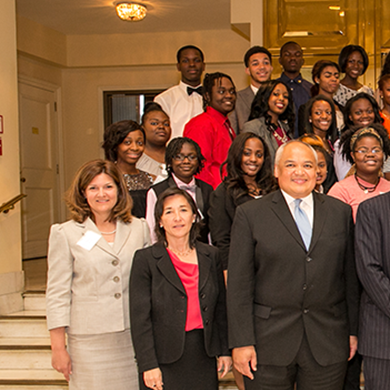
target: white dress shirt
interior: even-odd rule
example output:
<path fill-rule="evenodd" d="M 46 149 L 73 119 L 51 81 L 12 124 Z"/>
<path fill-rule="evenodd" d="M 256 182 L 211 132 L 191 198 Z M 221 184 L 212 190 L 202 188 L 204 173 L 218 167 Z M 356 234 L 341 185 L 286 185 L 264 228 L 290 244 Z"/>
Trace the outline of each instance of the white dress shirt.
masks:
<path fill-rule="evenodd" d="M 314 205 L 313 196 L 311 192 L 309 195 L 303 198 L 299 198 L 303 200 L 302 201 L 300 205 L 301 209 L 305 212 L 309 220 L 311 227 L 313 227 L 314 213 Z M 295 222 L 295 206 L 296 208 L 295 200 L 298 198 L 294 198 L 285 192 L 286 191 L 281 190 L 282 193 L 284 197 L 292 215 Z"/>
<path fill-rule="evenodd" d="M 201 95 L 195 92 L 190 95 L 187 92 L 187 87 L 196 88 L 200 87 L 201 85 L 194 87 L 188 85 L 180 81 L 179 84 L 168 89 L 155 97 L 154 101 L 160 105 L 169 117 L 172 131 L 171 138 L 180 137 L 183 135 L 184 127 L 189 120 L 203 112 L 203 100 Z"/>

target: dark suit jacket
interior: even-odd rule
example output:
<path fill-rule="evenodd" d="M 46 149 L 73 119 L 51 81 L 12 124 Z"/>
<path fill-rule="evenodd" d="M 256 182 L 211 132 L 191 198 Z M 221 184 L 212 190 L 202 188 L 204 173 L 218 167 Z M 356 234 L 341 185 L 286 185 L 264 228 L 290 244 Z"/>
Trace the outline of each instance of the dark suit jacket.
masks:
<path fill-rule="evenodd" d="M 285 366 L 291 363 L 298 351 L 305 333 L 313 356 L 319 364 L 324 366 L 348 360 L 349 352 L 349 335 L 356 335 L 359 295 L 353 252 L 353 224 L 351 208 L 342 202 L 327 196 L 313 192 L 314 204 L 314 216 L 313 233 L 310 247 L 307 252 L 283 194 L 279 190 L 260 199 L 249 202 L 237 208 L 232 230 L 229 261 L 228 296 L 229 341 L 231 348 L 255 345 L 259 364 Z"/>
<path fill-rule="evenodd" d="M 358 275 L 363 286 L 359 324 L 359 352 L 363 355 L 381 359 L 390 359 L 390 273 L 390 192 L 362 202 L 359 206 L 356 224 L 356 258 Z"/>
<path fill-rule="evenodd" d="M 223 270 L 227 270 L 230 244 L 230 235 L 234 217 L 237 206 L 255 199 L 248 194 L 241 196 L 237 201 L 236 205 L 233 198 L 228 192 L 225 184 L 221 183 L 216 190 L 212 193 L 210 198 L 209 219 L 209 224 L 212 242 L 220 250 L 220 254 Z"/>
<path fill-rule="evenodd" d="M 208 219 L 209 221 L 208 212 L 211 193 L 213 192 L 213 187 L 207 183 L 199 179 L 195 179 L 196 185 L 200 189 L 201 195 L 201 201 L 199 201 L 197 196 L 197 205 L 198 209 L 203 217 L 202 222 L 200 233 L 199 240 L 205 243 L 209 243 L 208 236 L 209 232 Z M 172 177 L 168 177 L 168 178 L 156 184 L 151 187 L 156 193 L 157 197 L 164 191 L 169 188 L 173 188 L 177 187 L 176 183 Z"/>
<path fill-rule="evenodd" d="M 130 279 L 130 313 L 131 331 L 139 372 L 143 372 L 157 367 L 161 364 L 168 364 L 177 361 L 182 355 L 184 349 L 187 302 L 186 292 L 166 250 L 162 244 L 158 243 L 151 247 L 136 252 L 133 263 Z M 230 355 L 227 343 L 227 326 L 225 292 L 222 270 L 220 266 L 218 249 L 197 241 L 196 246 L 199 268 L 199 299 L 204 328 L 205 350 L 210 357 L 221 355 Z"/>
<path fill-rule="evenodd" d="M 251 105 L 255 96 L 250 86 L 238 92 L 237 93 L 237 97 L 235 106 L 235 110 L 230 113 L 228 117 L 234 130 L 238 135 L 242 130 L 243 126 L 248 120 L 250 113 L 251 109 Z"/>

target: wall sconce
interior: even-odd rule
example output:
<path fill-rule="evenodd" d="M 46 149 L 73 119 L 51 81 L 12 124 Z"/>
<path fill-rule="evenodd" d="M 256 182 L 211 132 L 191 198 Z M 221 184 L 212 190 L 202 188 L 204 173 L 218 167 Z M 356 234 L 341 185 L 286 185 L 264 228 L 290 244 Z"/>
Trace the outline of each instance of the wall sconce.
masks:
<path fill-rule="evenodd" d="M 116 11 L 119 18 L 125 21 L 140 21 L 144 19 L 146 15 L 147 11 L 146 7 L 140 4 L 134 3 L 118 3 L 116 6 Z"/>

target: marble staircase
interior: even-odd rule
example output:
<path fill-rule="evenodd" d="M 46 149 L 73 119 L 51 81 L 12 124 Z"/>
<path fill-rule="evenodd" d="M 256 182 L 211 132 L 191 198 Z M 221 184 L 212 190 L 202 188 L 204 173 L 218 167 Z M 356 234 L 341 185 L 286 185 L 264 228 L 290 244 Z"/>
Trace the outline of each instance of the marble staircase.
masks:
<path fill-rule="evenodd" d="M 0 316 L 0 389 L 19 390 L 64 390 L 68 388 L 67 384 L 62 375 L 56 372 L 51 366 L 51 357 L 49 333 L 46 327 L 45 298 L 44 291 L 29 291 L 24 293 L 24 311 L 18 312 L 5 316 Z"/>

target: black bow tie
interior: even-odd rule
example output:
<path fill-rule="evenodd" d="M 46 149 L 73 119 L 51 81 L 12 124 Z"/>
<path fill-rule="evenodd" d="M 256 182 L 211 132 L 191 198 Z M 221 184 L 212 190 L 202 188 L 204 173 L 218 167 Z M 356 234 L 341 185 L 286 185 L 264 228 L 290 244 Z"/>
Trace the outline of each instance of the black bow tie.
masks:
<path fill-rule="evenodd" d="M 193 88 L 188 86 L 187 88 L 187 92 L 190 97 L 194 92 L 195 92 L 202 96 L 203 88 L 204 87 L 200 86 L 197 88 Z"/>

